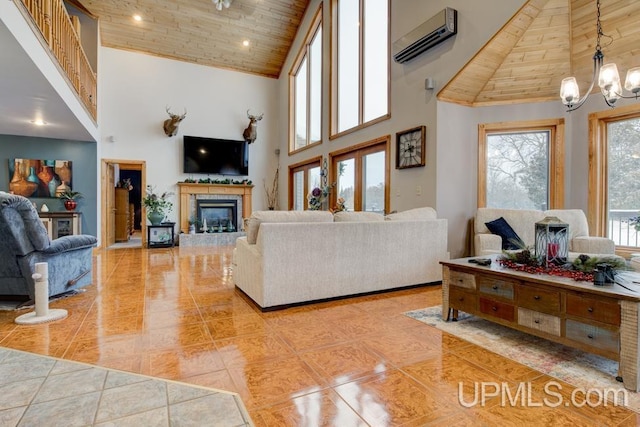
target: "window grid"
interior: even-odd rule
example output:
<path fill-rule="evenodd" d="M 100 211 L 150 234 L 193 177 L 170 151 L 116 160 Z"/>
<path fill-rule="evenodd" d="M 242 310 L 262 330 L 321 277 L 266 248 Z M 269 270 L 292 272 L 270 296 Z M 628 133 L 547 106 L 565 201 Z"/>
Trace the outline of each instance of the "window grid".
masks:
<path fill-rule="evenodd" d="M 289 153 L 293 153 L 317 144 L 321 143 L 322 103 L 321 97 L 322 91 L 322 7 L 320 6 L 317 11 L 307 36 L 289 75 L 289 86 L 290 90 L 289 107 L 290 134 Z"/>
<path fill-rule="evenodd" d="M 389 118 L 389 82 L 390 60 L 389 25 L 389 0 L 333 0 L 333 18 L 336 23 L 333 27 L 332 48 L 332 91 L 330 140 Z"/>

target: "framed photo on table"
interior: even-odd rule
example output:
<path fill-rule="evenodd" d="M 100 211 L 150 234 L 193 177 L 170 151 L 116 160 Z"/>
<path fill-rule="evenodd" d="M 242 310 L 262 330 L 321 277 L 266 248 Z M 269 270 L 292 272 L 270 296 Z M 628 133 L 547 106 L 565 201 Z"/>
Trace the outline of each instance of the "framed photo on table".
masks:
<path fill-rule="evenodd" d="M 419 126 L 400 132 L 396 133 L 396 169 L 401 169 L 415 167 L 425 166 L 426 132 L 426 126 Z"/>

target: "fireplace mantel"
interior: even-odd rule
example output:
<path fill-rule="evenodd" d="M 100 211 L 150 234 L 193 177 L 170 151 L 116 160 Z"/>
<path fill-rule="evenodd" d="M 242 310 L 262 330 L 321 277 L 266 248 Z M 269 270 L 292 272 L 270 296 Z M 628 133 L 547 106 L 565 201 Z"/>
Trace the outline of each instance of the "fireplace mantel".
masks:
<path fill-rule="evenodd" d="M 249 218 L 252 212 L 252 191 L 253 185 L 239 184 L 210 184 L 190 183 L 178 182 L 180 198 L 180 231 L 184 233 L 188 233 L 190 212 L 189 209 L 191 196 L 206 195 L 238 195 L 242 197 L 242 218 Z"/>

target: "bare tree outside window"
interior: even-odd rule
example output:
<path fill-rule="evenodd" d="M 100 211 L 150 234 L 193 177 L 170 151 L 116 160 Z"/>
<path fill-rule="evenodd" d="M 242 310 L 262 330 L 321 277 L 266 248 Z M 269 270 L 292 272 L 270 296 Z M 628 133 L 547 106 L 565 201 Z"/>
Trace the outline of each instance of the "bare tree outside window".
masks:
<path fill-rule="evenodd" d="M 550 132 L 545 131 L 505 133 L 487 135 L 487 148 L 486 207 L 521 209 L 533 209 L 546 210 L 549 205 L 549 148 Z"/>

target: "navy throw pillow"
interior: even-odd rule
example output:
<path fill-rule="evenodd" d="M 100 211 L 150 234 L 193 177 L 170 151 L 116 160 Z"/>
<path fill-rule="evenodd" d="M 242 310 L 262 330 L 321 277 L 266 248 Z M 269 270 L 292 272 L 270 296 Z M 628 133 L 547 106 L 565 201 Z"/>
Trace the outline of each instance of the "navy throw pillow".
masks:
<path fill-rule="evenodd" d="M 491 232 L 493 234 L 499 235 L 502 239 L 502 250 L 510 250 L 521 249 L 524 245 L 521 239 L 504 218 L 501 217 L 497 219 L 490 222 L 484 223 Z"/>

